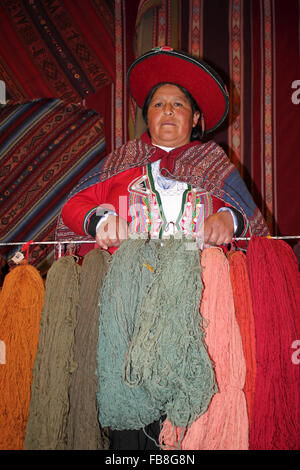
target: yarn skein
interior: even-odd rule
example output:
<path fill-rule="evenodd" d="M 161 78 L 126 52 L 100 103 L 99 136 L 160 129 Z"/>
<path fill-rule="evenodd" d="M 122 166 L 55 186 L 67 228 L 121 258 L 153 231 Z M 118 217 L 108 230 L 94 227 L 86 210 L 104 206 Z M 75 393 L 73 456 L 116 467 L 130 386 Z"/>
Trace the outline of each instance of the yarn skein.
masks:
<path fill-rule="evenodd" d="M 130 429 L 139 429 L 154 421 L 158 420 L 161 414 L 161 410 L 153 405 L 145 388 L 141 384 L 131 388 L 125 383 L 123 375 L 124 361 L 132 336 L 136 319 L 141 307 L 142 298 L 153 278 L 153 272 L 145 264 L 155 270 L 157 261 L 152 240 L 148 243 L 141 239 L 129 240 L 123 242 L 114 254 L 102 287 L 99 307 L 100 311 L 99 332 L 97 358 L 97 373 L 99 384 L 99 389 L 97 396 L 99 411 L 99 421 L 103 427 L 108 426 L 115 430 Z"/>
<path fill-rule="evenodd" d="M 241 251 L 230 251 L 227 255 L 229 261 L 231 282 L 233 294 L 236 318 L 240 329 L 242 340 L 243 348 L 246 364 L 246 376 L 244 389 L 247 405 L 248 415 L 249 421 L 251 421 L 255 389 L 256 369 L 256 355 L 255 332 L 255 328 L 252 303 L 251 291 L 247 263 L 246 254 Z"/>
<path fill-rule="evenodd" d="M 32 371 L 37 349 L 41 314 L 44 301 L 44 283 L 38 270 L 30 265 L 24 264 L 16 267 L 6 275 L 0 297 L 0 338 L 4 347 L 4 361 L 0 363 L 0 389 L 1 393 L 0 406 L 0 450 L 22 450 L 24 446 L 24 441 L 26 425 L 28 419 L 32 378 Z"/>
<path fill-rule="evenodd" d="M 248 420 L 245 396 L 243 390 L 246 372 L 246 368 L 240 332 L 235 316 L 233 297 L 231 285 L 228 260 L 222 250 L 216 247 L 204 248 L 201 256 L 202 276 L 204 287 L 200 308 L 205 324 L 205 339 L 210 357 L 214 363 L 217 383 L 219 390 L 212 398 L 207 411 L 195 421 L 186 429 L 174 427 L 168 419 L 164 421 L 160 436 L 161 448 L 167 450 L 179 448 L 186 450 L 244 450 L 248 448 Z"/>
<path fill-rule="evenodd" d="M 140 313 L 135 325 L 131 341 L 125 361 L 125 380 L 128 384 L 143 383 L 148 390 L 152 399 L 162 404 L 165 413 L 173 424 L 179 426 L 188 426 L 199 416 L 205 412 L 212 396 L 216 391 L 214 370 L 205 345 L 202 318 L 199 312 L 199 308 L 202 292 L 201 272 L 199 252 L 196 248 L 196 244 L 192 245 L 185 241 L 170 239 L 168 242 L 164 241 L 159 253 L 157 269 L 152 282 L 144 299 Z"/>
<path fill-rule="evenodd" d="M 171 238 L 162 242 L 158 240 L 126 240 L 114 255 L 102 288 L 98 355 L 100 390 L 98 397 L 100 422 L 115 429 L 138 429 L 158 419 L 163 414 L 167 413 L 173 422 L 185 425 L 205 411 L 212 396 L 216 391 L 214 371 L 203 340 L 204 334 L 199 313 L 199 307 L 202 289 L 199 253 L 197 249 L 187 249 L 192 244 Z"/>
<path fill-rule="evenodd" d="M 72 255 L 60 258 L 54 262 L 47 273 L 45 295 L 45 301 L 42 314 L 38 347 L 33 370 L 32 392 L 30 403 L 30 411 L 27 426 L 24 446 L 25 450 L 61 450 L 66 449 L 67 441 L 67 429 L 69 406 L 69 390 L 72 374 L 76 368 L 74 361 L 74 333 L 77 322 L 77 311 L 79 299 L 80 266 L 75 261 Z"/>
<path fill-rule="evenodd" d="M 74 336 L 74 360 L 77 364 L 77 368 L 72 375 L 69 392 L 70 400 L 70 407 L 68 421 L 68 441 L 67 448 L 77 450 L 105 450 L 109 448 L 108 432 L 102 429 L 99 423 L 96 395 L 98 384 L 96 373 L 97 364 L 96 355 L 98 339 L 99 321 L 99 299 L 101 287 L 108 268 L 111 256 L 108 252 L 96 248 L 86 254 L 82 263 L 78 315 L 78 321 Z"/>
<path fill-rule="evenodd" d="M 299 390 L 300 368 L 293 360 L 293 344 L 300 336 L 300 275 L 296 257 L 291 247 L 285 241 L 252 236 L 247 251 L 247 261 L 251 288 L 255 325 L 257 369 L 256 382 L 253 412 L 250 428 L 250 450 L 300 450 L 300 397 Z"/>

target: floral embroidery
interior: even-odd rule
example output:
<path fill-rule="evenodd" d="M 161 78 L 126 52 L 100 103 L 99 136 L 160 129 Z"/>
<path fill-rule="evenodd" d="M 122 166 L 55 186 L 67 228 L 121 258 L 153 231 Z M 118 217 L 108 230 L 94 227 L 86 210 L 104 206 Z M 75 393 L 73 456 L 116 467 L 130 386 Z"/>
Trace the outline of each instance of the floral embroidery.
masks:
<path fill-rule="evenodd" d="M 152 238 L 161 238 L 167 226 L 167 221 L 162 207 L 160 195 L 155 187 L 150 164 L 145 168 L 145 173 L 130 183 L 128 187 L 129 195 L 129 211 L 131 219 L 129 227 L 131 233 L 150 233 Z M 204 190 L 193 188 L 189 184 L 187 189 L 183 192 L 181 209 L 175 224 L 177 230 L 181 231 L 186 235 L 191 233 L 200 231 L 204 221 L 207 216 L 213 213 L 213 202 L 210 194 Z"/>

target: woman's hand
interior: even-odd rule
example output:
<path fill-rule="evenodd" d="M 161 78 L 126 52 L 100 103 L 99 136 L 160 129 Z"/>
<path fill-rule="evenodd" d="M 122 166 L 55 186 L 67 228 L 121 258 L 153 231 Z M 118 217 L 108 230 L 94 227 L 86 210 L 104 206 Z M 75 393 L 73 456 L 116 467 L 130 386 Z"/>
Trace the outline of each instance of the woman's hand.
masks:
<path fill-rule="evenodd" d="M 234 225 L 232 216 L 229 211 L 222 211 L 208 216 L 204 223 L 204 243 L 211 245 L 218 245 L 231 243 L 234 233 Z"/>
<path fill-rule="evenodd" d="M 124 240 L 128 238 L 128 228 L 127 221 L 120 217 L 115 215 L 109 215 L 105 222 L 100 224 L 96 234 L 96 241 L 100 248 L 106 250 L 110 247 L 118 247 Z"/>

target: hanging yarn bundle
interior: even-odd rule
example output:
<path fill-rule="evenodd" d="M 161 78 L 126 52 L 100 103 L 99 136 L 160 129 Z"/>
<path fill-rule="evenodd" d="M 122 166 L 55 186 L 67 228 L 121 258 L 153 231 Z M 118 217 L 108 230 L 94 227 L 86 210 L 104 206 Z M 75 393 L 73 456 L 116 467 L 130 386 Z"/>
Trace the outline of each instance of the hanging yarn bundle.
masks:
<path fill-rule="evenodd" d="M 112 256 L 107 252 L 96 248 L 85 255 L 82 265 L 78 314 L 78 322 L 75 331 L 74 359 L 78 367 L 72 376 L 69 392 L 70 400 L 70 408 L 68 422 L 68 449 L 83 450 L 102 450 L 109 448 L 109 440 L 106 432 L 99 426 L 96 393 L 98 385 L 96 373 L 97 362 L 96 358 L 99 324 L 99 298 L 101 287 Z"/>
<path fill-rule="evenodd" d="M 293 361 L 293 343 L 300 338 L 300 276 L 297 260 L 290 246 L 282 240 L 276 240 L 259 237 L 254 237 L 250 240 L 247 252 L 247 257 L 253 304 L 253 311 L 255 322 L 257 369 L 254 406 L 250 428 L 250 450 L 300 450 L 300 395 L 299 391 L 300 377 L 300 366 Z"/>
<path fill-rule="evenodd" d="M 24 441 L 27 419 L 28 419 L 33 366 L 38 344 L 41 313 L 44 301 L 44 283 L 38 270 L 32 266 L 26 264 L 15 267 L 5 278 L 0 297 L 0 337 L 4 351 L 3 360 L 0 364 L 0 450 L 22 450 L 24 446 Z"/>
<path fill-rule="evenodd" d="M 253 313 L 251 291 L 247 263 L 246 254 L 241 251 L 231 251 L 227 254 L 229 262 L 231 283 L 233 294 L 236 318 L 240 329 L 242 340 L 243 348 L 246 364 L 246 376 L 244 390 L 247 406 L 249 421 L 251 421 L 255 389 L 256 367 L 256 355 L 255 332 L 255 327 Z"/>
<path fill-rule="evenodd" d="M 200 310 L 205 321 L 206 342 L 209 354 L 215 365 L 216 378 L 219 390 L 212 398 L 207 411 L 202 415 L 186 429 L 175 428 L 167 418 L 164 422 L 160 436 L 160 441 L 162 449 L 169 449 L 180 448 L 184 450 L 244 450 L 248 448 L 248 420 L 245 396 L 243 390 L 245 380 L 246 368 L 240 332 L 235 316 L 232 290 L 231 286 L 228 260 L 221 249 L 212 247 L 204 249 L 201 256 L 202 276 L 204 287 Z"/>
<path fill-rule="evenodd" d="M 164 243 L 163 249 L 159 251 L 157 270 L 143 303 L 138 319 L 137 319 L 125 362 L 125 381 L 130 385 L 144 383 L 153 399 L 161 402 L 170 421 L 179 426 L 186 426 L 206 410 L 212 395 L 216 391 L 212 364 L 208 356 L 204 341 L 204 334 L 199 313 L 199 308 L 202 290 L 199 251 L 190 249 L 189 244 L 184 242 L 172 240 Z"/>
<path fill-rule="evenodd" d="M 154 407 L 149 401 L 149 397 L 143 386 L 131 387 L 124 383 L 123 374 L 124 359 L 132 336 L 137 314 L 141 306 L 142 297 L 153 278 L 152 269 L 156 269 L 154 251 L 151 245 L 142 240 L 129 240 L 123 242 L 119 249 L 115 252 L 102 287 L 100 303 L 100 317 L 97 359 L 98 380 L 100 385 L 100 389 L 97 395 L 99 410 L 99 420 L 102 426 L 108 426 L 114 429 L 138 429 L 160 418 L 160 409 Z"/>
<path fill-rule="evenodd" d="M 98 366 L 100 389 L 98 396 L 100 422 L 115 429 L 138 429 L 158 419 L 165 412 L 174 424 L 186 426 L 206 410 L 212 396 L 217 391 L 213 367 L 206 350 L 201 316 L 199 310 L 202 289 L 199 251 L 191 248 L 191 243 L 173 238 L 162 242 L 155 240 L 126 240 L 114 255 L 102 288 L 99 337 Z"/>
<path fill-rule="evenodd" d="M 67 424 L 69 408 L 69 389 L 72 374 L 76 367 L 73 357 L 74 353 L 74 332 L 77 321 L 77 312 L 79 297 L 79 284 L 81 267 L 77 264 L 72 256 L 66 256 L 55 261 L 48 271 L 46 282 L 45 301 L 41 319 L 39 341 L 33 372 L 32 392 L 30 403 L 30 411 L 27 426 L 24 446 L 25 450 L 60 450 L 66 448 L 67 436 Z"/>

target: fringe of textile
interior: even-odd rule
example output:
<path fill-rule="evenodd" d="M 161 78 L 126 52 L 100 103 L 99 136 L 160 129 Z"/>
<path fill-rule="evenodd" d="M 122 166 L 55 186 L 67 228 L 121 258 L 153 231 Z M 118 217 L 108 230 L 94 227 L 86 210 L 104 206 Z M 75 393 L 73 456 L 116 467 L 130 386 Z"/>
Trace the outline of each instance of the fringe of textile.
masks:
<path fill-rule="evenodd" d="M 75 331 L 75 340 L 74 359 L 77 365 L 77 369 L 72 376 L 69 393 L 70 399 L 70 408 L 68 422 L 68 439 L 67 448 L 77 450 L 105 450 L 109 448 L 108 432 L 100 426 L 98 419 L 98 412 L 96 394 L 98 383 L 96 373 L 97 364 L 96 355 L 99 325 L 99 297 L 102 284 L 110 262 L 111 255 L 107 252 L 96 248 L 89 252 L 84 258 L 82 265 L 78 315 L 78 322 Z"/>
<path fill-rule="evenodd" d="M 300 329 L 300 277 L 297 260 L 290 246 L 282 240 L 275 240 L 259 237 L 254 237 L 250 240 L 247 252 L 247 257 L 253 305 L 253 312 L 255 321 L 256 341 L 257 371 L 253 413 L 250 428 L 250 450 L 300 450 L 300 396 L 299 392 L 300 376 L 300 369 L 298 364 L 293 361 L 293 343 L 299 339 Z"/>
<path fill-rule="evenodd" d="M 37 349 L 41 314 L 44 301 L 44 283 L 37 269 L 32 266 L 24 264 L 16 267 L 5 277 L 3 287 L 0 296 L 0 338 L 4 347 L 4 356 L 0 364 L 0 450 L 22 450 L 24 446 L 25 431 L 29 413 L 30 395 L 32 380 L 32 370 Z"/>
<path fill-rule="evenodd" d="M 247 406 L 249 422 L 251 422 L 255 389 L 256 369 L 256 353 L 255 330 L 251 292 L 246 255 L 241 251 L 230 251 L 227 255 L 229 261 L 231 282 L 233 294 L 236 318 L 239 326 L 242 339 L 243 348 L 246 364 L 246 376 L 244 390 Z"/>
<path fill-rule="evenodd" d="M 228 260 L 222 250 L 218 248 L 206 248 L 201 255 L 202 275 L 204 287 L 200 310 L 207 324 L 205 328 L 206 334 L 206 342 L 209 354 L 215 365 L 216 378 L 219 390 L 213 397 L 207 411 L 201 416 L 187 429 L 177 428 L 172 425 L 168 419 L 164 421 L 160 437 L 160 443 L 163 450 L 179 448 L 186 450 L 244 450 L 248 448 L 248 424 L 247 407 L 243 389 L 245 381 L 246 368 L 240 332 L 235 316 Z"/>
<path fill-rule="evenodd" d="M 72 256 L 65 256 L 54 262 L 48 272 L 46 282 L 45 301 L 41 321 L 38 348 L 33 370 L 33 377 L 29 416 L 27 426 L 24 446 L 25 450 L 59 450 L 66 449 L 67 439 L 67 424 L 69 408 L 69 390 L 72 374 L 76 367 L 74 360 L 74 333 L 77 321 L 76 315 L 79 301 L 79 284 L 81 267 L 77 264 Z"/>
<path fill-rule="evenodd" d="M 186 425 L 206 410 L 211 397 L 217 391 L 213 367 L 207 353 L 199 308 L 202 289 L 199 253 L 195 243 L 179 240 L 172 238 L 161 243 L 157 240 L 126 240 L 114 255 L 102 288 L 98 357 L 100 390 L 98 397 L 100 422 L 115 429 L 138 429 L 158 419 L 163 414 L 168 413 L 172 422 Z"/>

